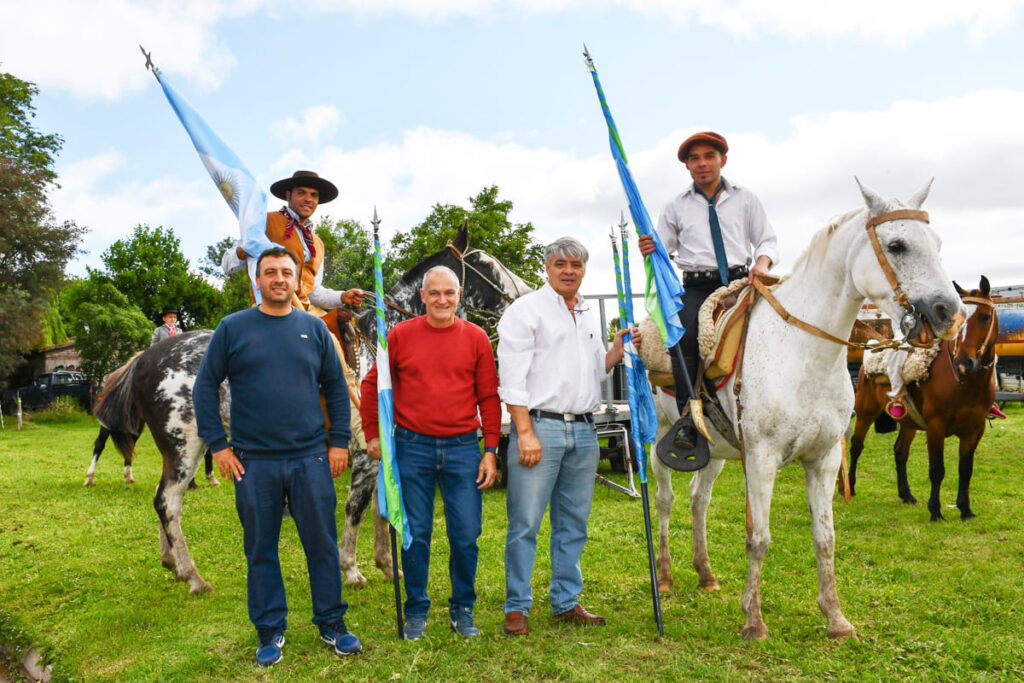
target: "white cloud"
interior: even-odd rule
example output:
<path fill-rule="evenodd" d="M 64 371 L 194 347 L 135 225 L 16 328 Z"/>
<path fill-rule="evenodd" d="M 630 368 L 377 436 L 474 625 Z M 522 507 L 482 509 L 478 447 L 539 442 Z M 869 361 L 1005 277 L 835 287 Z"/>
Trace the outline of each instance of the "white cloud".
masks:
<path fill-rule="evenodd" d="M 293 117 L 270 123 L 270 130 L 273 134 L 288 142 L 294 142 L 316 146 L 320 141 L 322 137 L 330 137 L 336 130 L 342 119 L 341 111 L 336 107 L 331 105 L 316 105 L 307 108 L 299 120 Z"/>

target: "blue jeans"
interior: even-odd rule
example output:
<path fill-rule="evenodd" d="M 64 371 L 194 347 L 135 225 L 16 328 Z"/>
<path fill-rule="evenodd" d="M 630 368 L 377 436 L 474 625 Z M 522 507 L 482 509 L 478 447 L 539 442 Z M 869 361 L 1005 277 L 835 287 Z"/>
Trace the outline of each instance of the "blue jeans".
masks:
<path fill-rule="evenodd" d="M 505 554 L 507 597 L 504 612 L 520 611 L 528 615 L 532 605 L 531 576 L 535 560 L 538 530 L 549 502 L 551 531 L 550 544 L 551 567 L 550 600 L 554 615 L 570 610 L 578 603 L 583 589 L 583 580 L 579 562 L 587 536 L 587 523 L 592 503 L 599 449 L 595 426 L 589 423 L 531 417 L 534 430 L 542 446 L 541 460 L 530 468 L 519 464 L 518 435 L 513 424 L 508 453 L 508 475 L 507 502 L 508 527 Z"/>
<path fill-rule="evenodd" d="M 436 488 L 440 486 L 450 548 L 449 569 L 452 591 L 449 601 L 450 608 L 474 608 L 476 597 L 474 586 L 478 559 L 477 541 L 482 531 L 482 492 L 477 487 L 476 480 L 481 460 L 479 441 L 476 432 L 450 437 L 430 437 L 398 426 L 396 430 L 396 454 L 404 504 L 413 540 L 408 550 L 401 550 L 406 593 L 405 612 L 407 616 L 425 618 L 431 605 L 427 590 L 435 495 Z"/>
<path fill-rule="evenodd" d="M 344 616 L 348 606 L 342 599 L 342 583 L 338 550 L 335 512 L 337 499 L 326 454 L 300 458 L 254 459 L 239 455 L 245 469 L 242 479 L 234 485 L 236 507 L 243 529 L 244 549 L 247 561 L 248 610 L 250 619 L 256 628 L 286 629 L 287 606 L 278 553 L 283 506 L 287 501 L 305 553 L 312 597 L 313 623 L 319 626 L 329 624 Z"/>

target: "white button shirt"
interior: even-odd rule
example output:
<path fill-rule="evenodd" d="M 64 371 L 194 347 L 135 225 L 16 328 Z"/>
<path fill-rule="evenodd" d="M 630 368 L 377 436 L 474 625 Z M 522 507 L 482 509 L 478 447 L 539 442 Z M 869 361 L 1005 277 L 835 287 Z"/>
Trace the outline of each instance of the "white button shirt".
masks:
<path fill-rule="evenodd" d="M 499 341 L 497 351 L 500 383 L 498 396 L 507 404 L 561 413 L 583 413 L 597 411 L 601 405 L 601 381 L 609 375 L 605 371 L 606 350 L 603 342 L 599 311 L 591 306 L 580 296 L 575 308 L 575 321 L 561 296 L 547 282 L 543 287 L 517 299 L 506 309 L 497 326 Z"/>
<path fill-rule="evenodd" d="M 724 185 L 715 204 L 729 267 L 749 265 L 762 255 L 770 257 L 773 266 L 778 264 L 778 252 L 776 235 L 758 198 L 751 191 L 723 179 Z M 675 251 L 674 262 L 684 271 L 717 269 L 717 261 L 710 230 L 708 201 L 691 184 L 689 188 L 666 205 L 659 219 L 657 233 L 670 255 Z"/>

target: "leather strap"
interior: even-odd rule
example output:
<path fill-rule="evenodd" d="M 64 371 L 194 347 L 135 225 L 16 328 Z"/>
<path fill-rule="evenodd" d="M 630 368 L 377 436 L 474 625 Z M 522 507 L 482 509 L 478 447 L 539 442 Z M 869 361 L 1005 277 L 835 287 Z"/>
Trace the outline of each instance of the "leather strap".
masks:
<path fill-rule="evenodd" d="M 866 227 L 869 239 L 881 268 L 894 292 L 893 300 L 900 304 L 904 309 L 911 310 L 911 306 L 907 297 L 900 286 L 899 281 L 883 252 L 876 233 L 876 227 L 881 224 L 897 220 L 917 220 L 928 223 L 929 219 L 927 212 L 909 209 L 902 209 L 871 217 L 867 220 Z"/>
<path fill-rule="evenodd" d="M 754 278 L 753 285 L 759 294 L 764 297 L 785 322 L 813 335 L 851 348 L 863 348 L 863 346 L 837 337 L 803 321 L 790 314 L 771 292 L 758 278 Z"/>

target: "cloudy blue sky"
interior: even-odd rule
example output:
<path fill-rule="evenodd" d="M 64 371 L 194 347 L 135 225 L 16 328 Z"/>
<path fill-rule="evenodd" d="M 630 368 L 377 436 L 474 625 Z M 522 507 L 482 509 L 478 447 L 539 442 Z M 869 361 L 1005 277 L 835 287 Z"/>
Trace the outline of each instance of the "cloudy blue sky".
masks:
<path fill-rule="evenodd" d="M 315 169 L 338 183 L 342 197 L 320 211 L 366 222 L 377 205 L 385 236 L 418 223 L 437 202 L 459 203 L 493 183 L 515 204 L 514 221 L 532 221 L 543 241 L 568 233 L 584 238 L 594 255 L 585 293 L 613 290 L 607 232 L 625 204 L 608 150 L 603 120 L 580 53 L 585 42 L 593 54 L 636 176 L 653 218 L 689 179 L 673 153 L 681 140 L 698 129 L 715 128 L 732 146 L 725 175 L 759 193 L 781 239 L 781 272 L 786 272 L 815 230 L 861 201 L 853 175 L 885 196 L 907 197 L 935 176 L 929 208 L 950 274 L 966 285 L 986 273 L 995 284 L 1024 284 L 1024 57 L 1024 0 L 912 1 L 721 0 L 715 4 L 681 0 L 260 0 L 217 1 L 37 0 L 28 16 L 21 0 L 0 0 L 0 68 L 39 85 L 37 128 L 65 136 L 58 164 L 62 187 L 52 198 L 56 214 L 88 226 L 87 254 L 71 267 L 76 273 L 98 263 L 101 252 L 140 222 L 173 228 L 193 262 L 213 242 L 238 230 L 137 49 L 143 43 L 171 83 L 193 104 L 266 187 L 299 167 Z"/>

